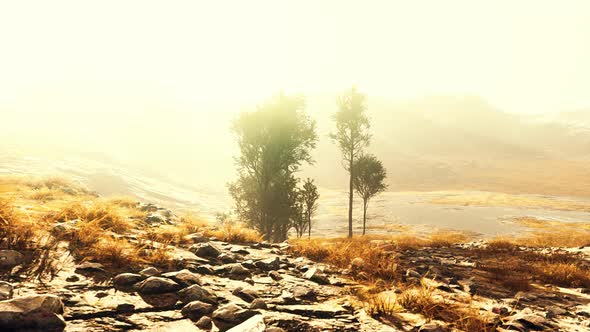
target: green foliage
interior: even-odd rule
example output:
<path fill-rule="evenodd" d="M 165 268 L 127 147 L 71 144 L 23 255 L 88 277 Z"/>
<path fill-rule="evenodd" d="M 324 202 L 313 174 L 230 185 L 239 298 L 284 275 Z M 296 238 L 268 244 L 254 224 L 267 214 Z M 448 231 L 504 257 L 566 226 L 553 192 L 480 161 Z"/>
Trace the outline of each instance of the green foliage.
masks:
<path fill-rule="evenodd" d="M 311 236 L 311 220 L 317 209 L 317 201 L 319 198 L 319 193 L 312 179 L 308 178 L 304 183 L 302 187 L 298 192 L 296 207 L 296 213 L 293 219 L 293 226 L 295 229 L 297 234 L 297 238 L 301 238 L 307 230 L 309 237 Z"/>
<path fill-rule="evenodd" d="M 368 201 L 373 197 L 387 188 L 387 186 L 384 181 L 386 177 L 386 171 L 381 161 L 372 155 L 361 155 L 353 164 L 354 173 L 353 184 L 355 190 L 363 198 L 363 235 L 365 234 L 366 224 L 366 213 L 368 205 Z"/>
<path fill-rule="evenodd" d="M 342 152 L 344 168 L 349 172 L 349 211 L 348 215 L 349 229 L 349 237 L 352 237 L 352 220 L 353 198 L 353 184 L 354 172 L 353 163 L 355 159 L 370 142 L 370 135 L 368 131 L 370 127 L 369 121 L 366 112 L 366 96 L 357 91 L 354 86 L 351 90 L 343 94 L 338 100 L 339 111 L 333 116 L 336 123 L 336 132 L 329 135 Z"/>
<path fill-rule="evenodd" d="M 230 193 L 234 199 L 238 218 L 261 233 L 266 240 L 275 241 L 282 241 L 286 239 L 293 217 L 297 215 L 297 181 L 294 174 L 304 162 L 312 164 L 311 151 L 315 146 L 317 139 L 315 124 L 303 111 L 305 104 L 303 97 L 279 95 L 252 112 L 242 113 L 231 128 L 236 135 L 241 154 L 236 159 L 238 170 L 238 180 L 229 185 Z"/>

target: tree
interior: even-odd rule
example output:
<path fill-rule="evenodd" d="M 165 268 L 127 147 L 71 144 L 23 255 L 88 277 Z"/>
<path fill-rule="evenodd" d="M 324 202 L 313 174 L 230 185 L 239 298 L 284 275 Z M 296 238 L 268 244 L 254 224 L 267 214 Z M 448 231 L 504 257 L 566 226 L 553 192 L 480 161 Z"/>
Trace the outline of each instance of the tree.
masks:
<path fill-rule="evenodd" d="M 293 217 L 297 212 L 297 180 L 294 175 L 303 163 L 313 163 L 310 152 L 315 146 L 317 139 L 314 121 L 310 120 L 304 111 L 304 98 L 297 96 L 286 96 L 281 94 L 262 105 L 252 112 L 243 112 L 233 123 L 232 130 L 236 136 L 240 152 L 236 160 L 238 171 L 238 179 L 229 185 L 229 191 L 235 202 L 236 213 L 239 219 L 260 232 L 267 241 L 282 241 L 286 239 Z"/>
<path fill-rule="evenodd" d="M 292 224 L 295 229 L 297 238 L 300 239 L 307 230 L 308 228 L 308 221 L 305 214 L 304 207 L 304 200 L 301 191 L 299 191 L 297 201 L 295 207 L 296 211 L 292 218 Z"/>
<path fill-rule="evenodd" d="M 384 181 L 386 177 L 386 171 L 381 161 L 372 155 L 361 155 L 354 163 L 353 167 L 355 171 L 355 175 L 353 181 L 354 187 L 357 192 L 363 199 L 363 235 L 365 235 L 366 227 L 366 214 L 369 200 L 379 193 L 384 191 L 387 187 Z"/>
<path fill-rule="evenodd" d="M 303 184 L 303 188 L 300 192 L 303 205 L 303 212 L 305 219 L 307 223 L 308 237 L 311 238 L 311 218 L 315 213 L 317 209 L 317 201 L 319 198 L 319 194 L 317 188 L 312 179 L 308 178 Z"/>
<path fill-rule="evenodd" d="M 349 206 L 348 215 L 349 233 L 348 237 L 352 237 L 353 187 L 354 168 L 353 165 L 355 159 L 370 142 L 370 134 L 367 132 L 370 126 L 368 118 L 366 115 L 366 96 L 359 93 L 354 86 L 351 90 L 343 94 L 338 100 L 339 111 L 333 116 L 336 123 L 336 132 L 329 135 L 338 146 L 342 154 L 344 167 L 349 173 Z"/>

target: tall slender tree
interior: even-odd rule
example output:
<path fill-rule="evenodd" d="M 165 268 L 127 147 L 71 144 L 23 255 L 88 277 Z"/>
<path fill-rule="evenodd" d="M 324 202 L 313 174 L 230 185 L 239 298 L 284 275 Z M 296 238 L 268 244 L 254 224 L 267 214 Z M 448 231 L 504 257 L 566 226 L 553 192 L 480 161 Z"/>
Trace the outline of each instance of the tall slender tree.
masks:
<path fill-rule="evenodd" d="M 238 179 L 229 185 L 229 190 L 235 202 L 237 217 L 260 232 L 267 241 L 285 241 L 293 217 L 297 212 L 297 180 L 294 175 L 303 163 L 313 163 L 310 152 L 315 146 L 317 139 L 315 124 L 304 111 L 304 98 L 297 96 L 286 96 L 281 94 L 261 106 L 255 111 L 241 114 L 234 123 L 232 129 L 237 138 L 240 154 L 236 159 L 238 170 Z"/>
<path fill-rule="evenodd" d="M 336 131 L 330 135 L 341 151 L 343 159 L 343 166 L 349 173 L 349 206 L 348 213 L 349 239 L 353 236 L 352 224 L 353 204 L 353 185 L 354 169 L 353 164 L 355 160 L 369 143 L 371 137 L 368 131 L 370 127 L 369 121 L 366 112 L 366 96 L 357 91 L 355 86 L 338 98 L 337 102 L 339 108 L 338 112 L 334 114 L 334 118 L 336 125 Z"/>
<path fill-rule="evenodd" d="M 361 155 L 354 163 L 353 167 L 355 171 L 355 175 L 353 180 L 354 188 L 363 200 L 363 235 L 365 235 L 366 229 L 366 220 L 368 204 L 369 200 L 379 193 L 384 191 L 387 187 L 384 181 L 386 177 L 386 171 L 381 161 L 372 155 Z"/>
<path fill-rule="evenodd" d="M 312 217 L 315 213 L 318 207 L 317 202 L 320 196 L 318 192 L 317 187 L 312 179 L 309 178 L 304 182 L 302 190 L 300 192 L 302 198 L 303 206 L 303 211 L 305 219 L 307 223 L 308 236 L 310 239 L 311 235 Z"/>

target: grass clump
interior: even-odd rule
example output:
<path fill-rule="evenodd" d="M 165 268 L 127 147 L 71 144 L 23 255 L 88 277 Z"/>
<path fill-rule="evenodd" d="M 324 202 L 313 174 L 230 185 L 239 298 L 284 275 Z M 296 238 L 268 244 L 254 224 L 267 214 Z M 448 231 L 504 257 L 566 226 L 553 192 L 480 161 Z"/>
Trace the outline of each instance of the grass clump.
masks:
<path fill-rule="evenodd" d="M 254 243 L 262 241 L 262 236 L 257 231 L 250 228 L 241 223 L 233 222 L 231 223 L 225 223 L 220 226 L 216 229 L 210 229 L 205 231 L 204 234 L 210 237 L 214 237 L 222 241 L 233 243 Z"/>
<path fill-rule="evenodd" d="M 41 231 L 40 226 L 29 220 L 20 212 L 16 210 L 10 200 L 0 198 L 0 248 L 18 250 L 31 249 L 34 245 Z"/>

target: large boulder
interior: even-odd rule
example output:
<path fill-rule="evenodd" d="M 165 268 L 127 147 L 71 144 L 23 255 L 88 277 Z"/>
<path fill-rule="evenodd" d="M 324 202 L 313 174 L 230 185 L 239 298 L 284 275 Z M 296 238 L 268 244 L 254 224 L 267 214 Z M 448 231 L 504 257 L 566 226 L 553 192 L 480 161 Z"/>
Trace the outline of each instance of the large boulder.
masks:
<path fill-rule="evenodd" d="M 4 301 L 0 301 L 0 330 L 37 329 L 43 331 L 61 331 L 65 329 L 66 324 L 62 316 L 64 308 L 61 299 L 54 295 L 45 294 L 43 295 L 32 295 Z"/>
<path fill-rule="evenodd" d="M 9 269 L 15 266 L 22 264 L 24 261 L 24 255 L 17 251 L 13 250 L 0 250 L 0 268 L 3 269 Z"/>
<path fill-rule="evenodd" d="M 228 266 L 229 272 L 228 271 L 229 277 L 230 279 L 241 280 L 243 280 L 252 276 L 251 272 L 241 264 L 237 263 Z"/>
<path fill-rule="evenodd" d="M 232 303 L 223 306 L 218 309 L 212 314 L 212 318 L 216 326 L 222 331 L 227 331 L 233 327 L 238 325 L 252 317 L 260 313 L 253 310 L 248 309 L 244 309 Z"/>
<path fill-rule="evenodd" d="M 177 294 L 179 298 L 182 303 L 187 303 L 195 301 L 199 301 L 211 304 L 217 304 L 217 298 L 210 292 L 206 289 L 200 286 L 195 284 L 195 285 L 190 286 L 179 291 Z"/>

